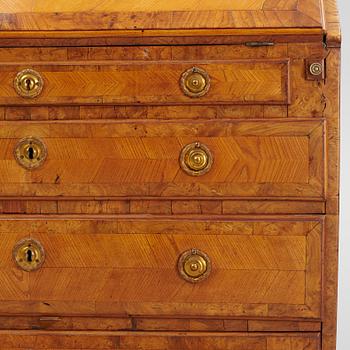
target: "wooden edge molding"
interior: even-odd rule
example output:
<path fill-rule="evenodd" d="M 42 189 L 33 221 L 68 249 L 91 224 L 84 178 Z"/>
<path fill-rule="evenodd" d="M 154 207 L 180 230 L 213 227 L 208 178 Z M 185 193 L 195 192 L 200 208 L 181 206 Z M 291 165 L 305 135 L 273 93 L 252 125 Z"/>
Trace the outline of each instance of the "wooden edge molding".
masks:
<path fill-rule="evenodd" d="M 132 45 L 178 45 L 201 44 L 246 44 L 247 42 L 270 41 L 274 43 L 295 42 L 319 42 L 323 40 L 324 30 L 321 28 L 273 28 L 251 29 L 173 29 L 141 30 L 137 29 L 133 30 L 83 30 L 77 31 L 69 30 L 47 31 L 43 30 L 31 31 L 21 31 L 17 30 L 11 31 L 0 31 L 0 45 L 4 47 L 62 46 L 87 46 Z"/>
<path fill-rule="evenodd" d="M 157 214 L 164 215 L 171 214 L 175 215 L 192 214 L 200 214 L 204 215 L 217 214 L 223 215 L 238 214 L 268 214 L 272 215 L 285 214 L 324 214 L 332 209 L 327 201 L 327 211 L 326 208 L 326 203 L 322 201 L 278 200 L 267 200 L 254 198 L 249 200 L 242 199 L 202 198 L 151 198 L 130 198 L 126 199 L 120 198 L 74 198 L 66 197 L 61 199 L 41 197 L 31 198 L 19 198 L 10 199 L 0 199 L 0 214 L 45 214 L 49 215 L 56 214 L 60 215 L 73 214 L 100 214 L 104 213 L 113 214 Z"/>
<path fill-rule="evenodd" d="M 117 37 L 160 37 L 177 36 L 181 37 L 202 36 L 250 36 L 262 36 L 266 35 L 270 36 L 291 35 L 317 35 L 322 33 L 322 29 L 318 28 L 269 28 L 265 29 L 176 29 L 142 30 L 138 29 L 132 30 L 88 30 L 74 31 L 70 30 L 64 31 L 44 31 L 40 30 L 36 31 L 0 31 L 0 38 L 15 38 L 19 37 L 24 38 L 85 38 L 102 38 L 119 36 Z"/>
<path fill-rule="evenodd" d="M 196 337 L 200 338 L 202 337 L 217 338 L 224 337 L 222 338 L 230 337 L 228 338 L 259 336 L 266 337 L 279 337 L 283 338 L 287 337 L 296 338 L 314 338 L 318 339 L 320 336 L 320 332 L 274 332 L 267 334 L 264 332 L 254 332 L 253 334 L 249 334 L 249 332 L 236 332 L 229 334 L 225 332 L 203 332 L 199 331 L 191 332 L 190 335 L 185 333 L 176 331 L 154 332 L 150 333 L 146 331 L 140 331 L 136 333 L 130 330 L 120 331 L 109 330 L 105 331 L 88 331 L 84 332 L 83 336 L 91 337 L 94 336 L 106 336 L 112 337 L 129 336 L 133 337 L 136 335 L 140 336 L 153 337 Z M 58 333 L 44 330 L 28 330 L 24 331 L 18 330 L 14 330 L 10 331 L 6 330 L 0 330 L 0 342 L 2 337 L 9 337 L 20 336 L 21 338 L 25 336 L 48 336 L 57 337 L 66 336 L 73 337 L 75 336 L 80 337 L 82 336 L 81 331 L 71 330 L 66 330 Z M 68 348 L 71 349 L 79 349 L 77 348 Z M 117 349 L 114 346 L 113 349 Z"/>
<path fill-rule="evenodd" d="M 104 214 L 89 214 L 85 215 L 50 215 L 49 220 L 57 220 L 64 221 L 77 220 L 92 221 L 96 220 L 103 221 L 117 221 L 115 220 L 125 221 L 136 220 L 149 222 L 150 220 L 163 221 L 177 221 L 181 220 L 194 222 L 217 221 L 239 221 L 254 222 L 266 220 L 267 221 L 282 221 L 286 220 L 289 222 L 296 222 L 300 221 L 311 222 L 315 221 L 323 224 L 325 220 L 325 215 L 317 214 L 307 215 L 309 214 L 300 214 L 292 215 L 288 214 L 270 215 L 259 214 L 253 215 L 249 214 L 245 215 L 241 214 L 240 215 L 232 214 L 224 216 L 220 215 L 159 215 L 137 214 L 122 214 L 118 215 Z M 0 220 L 15 221 L 29 221 L 33 220 L 48 221 L 48 216 L 37 214 L 33 215 L 11 214 L 0 214 Z"/>
<path fill-rule="evenodd" d="M 85 331 L 89 330 L 94 331 L 101 331 L 107 329 L 112 329 L 115 331 L 130 330 L 137 331 L 187 331 L 194 332 L 199 331 L 222 332 L 321 332 L 321 322 L 304 320 L 280 320 L 238 319 L 194 318 L 172 318 L 128 317 L 107 317 L 97 316 L 93 317 L 87 316 L 23 316 L 0 316 L 0 330 L 52 330 L 59 331 L 70 330 Z"/>
<path fill-rule="evenodd" d="M 320 2 L 323 3 L 324 23 L 327 47 L 340 47 L 342 39 L 341 36 L 340 18 L 338 10 L 337 0 L 325 0 Z"/>
<path fill-rule="evenodd" d="M 177 36 L 173 35 L 163 36 L 118 36 L 116 32 L 113 36 L 90 37 L 90 36 L 76 38 L 30 37 L 25 37 L 17 36 L 12 38 L 0 37 L 0 46 L 4 48 L 23 47 L 27 48 L 42 47 L 59 47 L 100 46 L 134 46 L 177 45 L 243 45 L 249 42 L 265 42 L 273 39 L 273 44 L 286 43 L 323 43 L 324 31 L 317 31 L 317 34 L 301 34 L 269 35 L 265 34 L 257 35 L 219 35 L 215 36 L 211 35 L 205 36 Z"/>

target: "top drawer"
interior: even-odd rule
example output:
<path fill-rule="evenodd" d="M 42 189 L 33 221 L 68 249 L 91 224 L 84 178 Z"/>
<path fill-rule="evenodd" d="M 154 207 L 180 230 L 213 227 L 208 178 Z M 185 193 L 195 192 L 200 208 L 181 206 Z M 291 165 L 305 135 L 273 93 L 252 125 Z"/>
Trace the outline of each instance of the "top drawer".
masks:
<path fill-rule="evenodd" d="M 248 103 L 285 105 L 289 103 L 289 59 L 264 59 L 254 60 L 245 60 L 197 61 L 120 61 L 89 62 L 58 62 L 50 65 L 42 64 L 25 66 L 11 65 L 7 64 L 0 66 L 0 105 L 40 104 L 152 104 L 156 105 L 173 104 L 241 104 Z"/>

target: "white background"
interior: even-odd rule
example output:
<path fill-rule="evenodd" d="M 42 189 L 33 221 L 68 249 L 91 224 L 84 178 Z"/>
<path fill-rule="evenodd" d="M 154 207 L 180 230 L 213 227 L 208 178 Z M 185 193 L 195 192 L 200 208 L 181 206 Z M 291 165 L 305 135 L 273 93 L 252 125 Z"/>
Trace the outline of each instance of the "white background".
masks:
<path fill-rule="evenodd" d="M 338 3 L 341 16 L 343 41 L 342 46 L 342 102 L 341 125 L 341 136 L 342 140 L 341 145 L 341 213 L 340 238 L 339 291 L 338 324 L 338 346 L 337 350 L 350 350 L 350 209 L 350 120 L 350 0 L 338 0 Z"/>

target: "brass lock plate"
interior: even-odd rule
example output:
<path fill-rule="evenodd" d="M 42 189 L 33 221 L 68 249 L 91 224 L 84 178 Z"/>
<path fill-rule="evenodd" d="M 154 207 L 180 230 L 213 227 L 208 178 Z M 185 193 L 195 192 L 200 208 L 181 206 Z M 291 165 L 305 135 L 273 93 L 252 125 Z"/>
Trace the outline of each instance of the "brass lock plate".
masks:
<path fill-rule="evenodd" d="M 41 76 L 37 71 L 30 69 L 26 69 L 19 72 L 16 76 L 14 80 L 14 87 L 18 95 L 25 98 L 34 98 L 41 94 L 42 90 L 43 90 L 44 82 Z"/>
<path fill-rule="evenodd" d="M 40 242 L 33 239 L 28 238 L 22 240 L 16 244 L 13 250 L 13 257 L 17 265 L 22 269 L 26 271 L 32 271 L 36 270 L 40 268 L 44 262 L 45 258 L 45 253 L 43 248 Z"/>
<path fill-rule="evenodd" d="M 15 158 L 19 164 L 23 167 L 27 169 L 34 169 L 39 167 L 45 160 L 47 156 L 47 149 L 44 143 L 40 140 L 36 138 L 31 137 L 27 137 L 19 141 L 14 150 L 14 154 Z"/>
<path fill-rule="evenodd" d="M 200 282 L 208 277 L 211 271 L 211 262 L 209 256 L 205 253 L 197 249 L 192 249 L 184 252 L 180 257 L 178 261 L 178 269 L 180 274 L 182 278 L 189 282 L 194 283 Z"/>
<path fill-rule="evenodd" d="M 207 146 L 199 142 L 195 142 L 185 146 L 182 150 L 180 156 L 179 162 L 182 169 L 188 174 L 194 176 L 198 176 L 203 175 L 208 172 L 211 168 L 213 163 L 213 156 L 211 152 Z"/>
<path fill-rule="evenodd" d="M 197 67 L 193 67 L 183 73 L 181 77 L 180 84 L 181 88 L 185 95 L 192 97 L 201 97 L 205 95 L 209 91 L 210 85 L 210 78 L 207 72 L 202 69 Z"/>

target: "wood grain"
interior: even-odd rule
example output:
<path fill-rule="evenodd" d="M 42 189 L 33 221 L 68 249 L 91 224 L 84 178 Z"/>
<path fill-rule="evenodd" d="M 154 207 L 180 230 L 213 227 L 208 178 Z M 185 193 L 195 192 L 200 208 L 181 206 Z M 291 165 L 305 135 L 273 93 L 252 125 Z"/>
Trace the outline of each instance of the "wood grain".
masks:
<path fill-rule="evenodd" d="M 64 316 L 0 316 L 0 330 L 43 330 L 62 331 L 66 330 L 93 331 L 148 331 L 204 332 L 248 332 L 287 332 L 321 332 L 321 323 L 313 321 L 287 321 L 275 320 L 233 319 L 197 318 L 168 318 L 164 317 L 160 318 L 150 317 L 126 317 L 122 318 L 114 317 Z"/>
<path fill-rule="evenodd" d="M 244 45 L 248 42 L 273 40 L 274 43 L 306 43 L 311 44 L 323 42 L 324 32 L 321 28 L 305 28 L 269 29 L 221 29 L 167 30 L 122 30 L 90 31 L 0 31 L 0 45 L 4 48 L 13 48 L 13 41 L 15 40 L 17 48 L 34 48 L 36 49 L 44 47 L 75 47 L 80 46 L 84 47 L 113 46 L 128 46 L 133 45 L 137 46 L 152 45 L 196 45 L 200 44 L 205 45 Z"/>
<path fill-rule="evenodd" d="M 298 332 L 302 331 L 307 332 L 321 332 L 321 322 L 304 322 L 282 321 L 270 321 L 252 320 L 248 320 L 248 330 L 251 332 L 273 331 L 277 332 L 294 331 Z"/>
<path fill-rule="evenodd" d="M 219 59 L 236 62 L 277 62 L 289 62 L 290 78 L 282 77 L 285 84 L 284 90 L 289 92 L 291 105 L 283 104 L 276 105 L 274 101 L 261 101 L 261 96 L 257 96 L 257 101 L 244 101 L 248 96 L 234 97 L 241 88 L 233 89 L 226 97 L 231 99 L 224 104 L 218 104 L 222 97 L 218 96 L 216 101 L 205 102 L 210 96 L 195 100 L 183 97 L 178 84 L 179 77 L 167 76 L 164 71 L 161 76 L 162 84 L 172 84 L 177 93 L 172 97 L 178 100 L 176 105 L 166 96 L 168 106 L 153 105 L 129 106 L 122 105 L 117 101 L 105 105 L 100 97 L 93 93 L 91 98 L 80 97 L 81 103 L 75 102 L 75 105 L 61 105 L 41 106 L 48 99 L 31 101 L 24 100 L 15 96 L 10 76 L 4 93 L 16 98 L 17 107 L 0 107 L 0 119 L 13 120 L 49 120 L 102 119 L 154 119 L 245 118 L 324 117 L 325 96 L 324 83 L 305 80 L 305 60 L 311 57 L 323 58 L 327 54 L 320 42 L 316 44 L 277 44 L 273 47 L 250 48 L 243 45 L 184 46 L 122 47 L 68 48 L 40 48 L 42 49 L 24 48 L 4 49 L 0 52 L 4 62 L 12 62 L 17 69 L 27 68 L 22 66 L 23 61 L 28 62 L 27 67 L 40 63 L 39 67 L 46 67 L 44 63 L 52 62 L 51 67 L 61 66 L 78 67 L 83 61 L 86 67 L 96 67 L 96 62 L 110 67 L 112 62 L 120 61 L 122 65 L 138 66 L 146 63 L 152 67 L 152 61 L 171 66 L 179 62 L 189 62 L 194 65 L 205 63 L 203 57 L 214 62 Z M 67 85 L 66 96 L 55 97 L 55 91 L 49 91 L 50 97 L 62 102 L 76 97 L 68 95 L 77 93 Z M 161 88 L 154 87 L 153 103 L 157 103 L 157 96 L 166 93 Z M 230 79 L 234 87 L 238 80 L 232 80 L 236 73 L 234 68 L 232 74 L 224 84 L 228 84 Z M 222 81 L 216 81 L 217 87 L 223 92 Z M 135 97 L 126 96 L 131 104 Z M 127 94 L 132 94 L 132 89 L 122 91 Z M 72 86 L 82 83 L 80 78 Z M 72 72 L 68 74 L 80 74 L 85 72 Z M 94 101 L 101 106 L 90 105 Z M 53 75 L 62 72 L 48 72 Z M 254 76 L 249 78 L 253 84 Z M 290 80 L 290 88 L 286 88 Z M 31 107 L 23 107 L 29 103 Z M 14 69 L 5 64 L 8 69 Z M 111 100 L 110 95 L 106 101 Z M 149 84 L 148 81 L 141 84 Z M 281 92 L 284 86 L 280 86 Z"/>
<path fill-rule="evenodd" d="M 327 35 L 327 47 L 341 47 L 341 38 L 340 17 L 338 12 L 337 1 L 335 0 L 325 0 L 323 5 L 324 7 L 325 24 Z"/>
<path fill-rule="evenodd" d="M 340 106 L 339 102 L 340 94 L 340 50 L 337 48 L 331 48 L 327 60 L 327 66 L 329 70 L 326 87 L 327 97 L 327 107 L 325 110 L 325 114 L 328 120 L 327 134 L 328 142 L 327 155 L 329 166 L 327 175 L 327 193 L 328 213 L 326 224 L 328 234 L 325 240 L 325 250 L 324 259 L 325 263 L 324 276 L 324 283 L 326 287 L 324 295 L 325 302 L 323 312 L 324 318 L 322 348 L 325 350 L 332 350 L 336 349 L 337 311 L 338 262 L 339 238 L 339 182 L 340 144 Z"/>
<path fill-rule="evenodd" d="M 168 350 L 320 350 L 336 350 L 336 314 L 339 198 L 339 73 L 341 36 L 336 0 L 208 0 L 142 1 L 86 0 L 49 2 L 42 0 L 2 0 L 0 6 L 0 247 L 0 349 L 38 349 L 71 350 L 75 349 Z M 192 286 L 181 279 L 176 270 L 177 257 L 192 246 L 204 250 L 212 259 L 213 268 L 208 280 Z M 198 140 L 207 144 L 214 154 L 214 166 L 204 177 L 191 178 L 179 169 L 178 158 L 182 146 Z M 44 166 L 30 173 L 19 167 L 12 156 L 17 140 L 27 136 L 39 137 L 48 145 L 49 155 Z M 11 257 L 13 246 L 23 237 L 35 237 L 43 243 L 48 257 L 39 272 L 27 273 L 17 268 Z M 181 73 L 194 65 L 206 69 L 211 77 L 211 90 L 199 100 L 185 97 L 178 86 Z M 33 100 L 23 100 L 13 90 L 13 80 L 18 70 L 34 67 L 44 75 L 45 87 L 42 96 Z M 325 60 L 325 80 L 306 80 L 307 62 Z M 270 46 L 250 47 L 251 42 L 269 42 Z"/>
<path fill-rule="evenodd" d="M 234 219 L 222 221 L 198 220 L 178 220 L 174 217 L 170 221 L 166 219 L 150 220 L 130 220 L 121 218 L 117 220 L 31 220 L 26 218 L 0 221 L 1 249 L 5 253 L 0 268 L 1 279 L 5 282 L 0 295 L 1 300 L 33 301 L 94 302 L 111 304 L 110 310 L 105 314 L 133 314 L 135 309 L 139 315 L 189 315 L 244 316 L 237 308 L 249 308 L 251 316 L 263 316 L 258 309 L 265 308 L 265 316 L 319 318 L 321 303 L 321 264 L 322 218 L 295 220 L 291 217 L 248 221 Z M 181 253 L 194 247 L 207 253 L 213 262 L 212 273 L 206 281 L 196 286 L 181 279 L 176 268 L 177 260 Z M 16 269 L 12 257 L 12 247 L 24 236 L 39 239 L 46 251 L 45 265 L 37 272 L 27 273 Z M 279 311 L 273 310 L 273 304 L 280 304 Z"/>
<path fill-rule="evenodd" d="M 20 31 L 101 30 L 116 30 L 183 29 L 248 28 L 323 28 L 320 3 L 316 0 L 309 0 L 306 6 L 304 0 L 290 0 L 286 8 L 285 2 L 275 0 L 247 0 L 243 2 L 233 2 L 226 0 L 221 0 L 214 3 L 208 0 L 201 1 L 197 0 L 184 1 L 178 0 L 171 3 L 166 3 L 162 1 L 153 1 L 141 2 L 134 0 L 126 3 L 120 2 L 95 0 L 70 2 L 62 1 L 50 4 L 40 0 L 28 2 L 22 0 L 12 1 L 5 1 L 1 2 L 0 9 L 2 13 L 1 30 Z"/>
<path fill-rule="evenodd" d="M 172 214 L 182 215 L 187 214 L 221 215 L 238 214 L 325 214 L 326 210 L 324 201 L 306 200 L 264 200 L 252 199 L 248 201 L 244 199 L 212 199 L 195 197 L 184 200 L 173 198 L 162 199 L 156 198 L 133 198 L 115 199 L 110 198 L 100 199 L 68 198 L 59 200 L 55 200 L 48 198 L 37 198 L 12 198 L 0 199 L 0 214 L 58 214 L 62 215 L 79 214 L 163 214 L 167 215 Z"/>
<path fill-rule="evenodd" d="M 0 166 L 1 172 L 0 181 L 3 185 L 0 190 L 2 195 L 49 196 L 182 196 L 204 196 L 277 197 L 281 196 L 296 197 L 302 196 L 323 198 L 324 179 L 323 170 L 323 121 L 310 120 L 297 122 L 271 121 L 262 123 L 257 121 L 185 122 L 150 122 L 136 123 L 131 122 L 115 123 L 98 122 L 86 123 L 27 123 L 18 128 L 16 123 L 3 123 L 4 127 L 0 129 Z M 213 154 L 214 164 L 210 172 L 200 177 L 191 177 L 181 170 L 178 159 L 184 145 L 197 141 L 207 145 Z M 34 135 L 44 142 L 48 150 L 48 159 L 42 167 L 34 171 L 28 171 L 18 165 L 13 156 L 13 150 L 18 141 L 28 135 Z"/>
<path fill-rule="evenodd" d="M 42 75 L 44 82 L 44 89 L 38 98 L 25 100 L 17 94 L 13 86 L 13 80 L 22 67 L 0 65 L 0 104 L 144 104 L 167 104 L 176 103 L 193 104 L 210 103 L 214 104 L 231 103 L 252 103 L 287 104 L 289 100 L 288 61 L 269 60 L 252 62 L 236 61 L 190 62 L 173 62 L 169 63 L 157 62 L 140 64 L 124 62 L 116 65 L 96 64 L 54 65 L 40 66 L 33 64 L 28 65 Z M 199 67 L 207 72 L 210 77 L 210 88 L 208 94 L 200 98 L 192 99 L 184 94 L 180 87 L 179 82 L 183 72 L 194 66 Z"/>
<path fill-rule="evenodd" d="M 176 0 L 171 4 L 155 0 L 141 3 L 136 0 L 131 0 L 127 3 L 117 3 L 111 0 L 105 1 L 78 1 L 73 3 L 61 1 L 56 3 L 49 3 L 39 0 L 29 3 L 22 0 L 17 0 L 13 1 L 3 1 L 0 5 L 0 11 L 6 13 L 13 13 L 30 12 L 41 13 L 62 12 L 66 13 L 75 12 L 83 12 L 87 11 L 92 12 L 136 12 L 140 11 L 145 12 L 151 12 L 165 11 L 169 12 L 178 11 L 218 10 L 231 10 L 242 11 L 247 10 L 252 11 L 263 10 L 296 10 L 300 2 L 295 0 L 289 1 L 287 8 L 282 2 L 267 0 L 249 0 L 233 3 L 228 0 L 220 0 L 214 4 L 209 0 L 187 0 L 189 1 Z M 311 6 L 316 3 L 312 2 Z"/>
<path fill-rule="evenodd" d="M 0 330 L 41 330 L 68 330 L 91 331 L 89 330 L 102 331 L 132 330 L 132 318 L 102 317 L 71 317 L 49 316 L 19 316 L 15 317 L 7 316 L 0 316 Z"/>
<path fill-rule="evenodd" d="M 111 349 L 126 350 L 132 350 L 136 349 L 143 350 L 177 350 L 181 349 L 186 350 L 194 349 L 213 350 L 237 350 L 241 349 L 258 350 L 303 350 L 307 348 L 309 350 L 319 350 L 319 333 L 251 333 L 234 333 L 229 335 L 224 333 L 213 333 L 213 334 L 201 332 L 193 333 L 170 332 L 166 333 L 155 333 L 151 334 L 143 332 L 83 332 L 60 332 L 60 334 L 49 332 L 39 331 L 14 331 L 12 332 L 0 332 L 0 340 L 4 350 L 17 350 L 31 347 L 34 343 L 37 349 L 68 350 L 66 349 L 99 349 L 107 350 Z"/>

